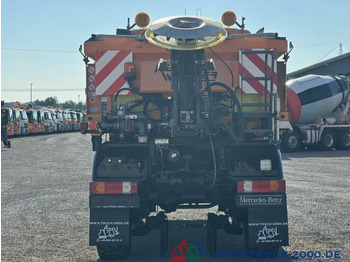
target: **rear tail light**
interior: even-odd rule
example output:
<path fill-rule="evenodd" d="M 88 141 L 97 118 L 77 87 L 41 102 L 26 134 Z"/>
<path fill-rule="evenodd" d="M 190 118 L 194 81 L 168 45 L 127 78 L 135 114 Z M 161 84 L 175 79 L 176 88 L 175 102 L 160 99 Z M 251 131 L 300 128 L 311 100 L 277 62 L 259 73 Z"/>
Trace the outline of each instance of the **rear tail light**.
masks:
<path fill-rule="evenodd" d="M 238 181 L 237 184 L 237 192 L 240 193 L 262 193 L 281 192 L 285 192 L 285 180 L 246 180 L 244 181 Z"/>
<path fill-rule="evenodd" d="M 90 194 L 137 194 L 138 192 L 138 187 L 137 182 L 90 182 Z"/>

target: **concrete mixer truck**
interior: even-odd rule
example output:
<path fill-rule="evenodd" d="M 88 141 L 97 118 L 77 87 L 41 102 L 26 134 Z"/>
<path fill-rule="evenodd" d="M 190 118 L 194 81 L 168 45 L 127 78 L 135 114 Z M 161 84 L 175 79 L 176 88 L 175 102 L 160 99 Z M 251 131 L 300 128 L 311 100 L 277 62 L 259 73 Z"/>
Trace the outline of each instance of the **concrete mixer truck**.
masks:
<path fill-rule="evenodd" d="M 237 24 L 238 28 L 224 28 L 220 22 L 209 18 L 193 16 L 176 16 L 156 20 L 147 28 L 150 18 L 146 13 L 138 13 L 133 26 L 128 23 L 127 29 L 117 29 L 117 35 L 92 35 L 80 48 L 86 68 L 86 86 L 87 108 L 86 122 L 80 124 L 80 131 L 85 134 L 91 134 L 92 148 L 95 153 L 90 191 L 90 245 L 96 246 L 101 259 L 116 259 L 128 256 L 132 237 L 147 235 L 152 229 L 160 229 L 160 254 L 164 257 L 168 244 L 168 222 L 166 214 L 181 209 L 201 209 L 217 207 L 219 212 L 210 212 L 207 217 L 207 246 L 212 256 L 216 248 L 217 230 L 222 229 L 230 235 L 243 234 L 247 249 L 274 249 L 288 245 L 288 223 L 285 187 L 279 143 L 278 125 L 281 114 L 286 116 L 284 99 L 285 95 L 286 61 L 288 54 L 288 41 L 276 33 L 251 33 L 244 29 L 244 18 L 239 24 L 233 11 L 222 14 L 222 21 L 227 27 Z M 184 256 L 173 259 L 173 261 L 185 261 Z M 142 29 L 133 29 L 137 25 Z"/>
<path fill-rule="evenodd" d="M 284 125 L 280 127 L 283 133 L 282 138 L 282 149 L 286 152 L 296 152 L 304 146 L 311 148 L 317 148 L 321 150 L 331 150 L 334 148 L 341 150 L 346 150 L 350 149 L 350 102 L 349 79 L 344 76 L 332 76 L 309 75 L 287 81 L 287 104 L 290 114 L 290 126 Z"/>

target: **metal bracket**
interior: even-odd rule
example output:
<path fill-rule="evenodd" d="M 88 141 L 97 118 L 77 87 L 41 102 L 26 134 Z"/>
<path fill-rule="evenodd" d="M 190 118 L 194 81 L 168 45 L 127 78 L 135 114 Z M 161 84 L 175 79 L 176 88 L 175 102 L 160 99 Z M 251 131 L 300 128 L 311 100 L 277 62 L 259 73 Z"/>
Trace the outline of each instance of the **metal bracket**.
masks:
<path fill-rule="evenodd" d="M 228 234 L 236 235 L 240 235 L 243 234 L 243 229 L 238 225 L 230 223 L 230 222 L 227 215 L 217 215 L 213 213 L 208 213 L 207 216 L 208 216 L 207 229 L 207 250 L 209 250 L 209 252 L 210 256 L 214 256 L 215 252 L 217 249 L 217 230 L 222 228 Z"/>

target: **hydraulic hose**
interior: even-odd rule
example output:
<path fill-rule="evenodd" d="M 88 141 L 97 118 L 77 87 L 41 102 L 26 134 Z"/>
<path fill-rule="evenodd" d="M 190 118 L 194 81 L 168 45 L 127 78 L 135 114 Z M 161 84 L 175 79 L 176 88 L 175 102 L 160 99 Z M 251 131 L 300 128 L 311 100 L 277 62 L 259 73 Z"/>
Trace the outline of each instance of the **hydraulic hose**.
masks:
<path fill-rule="evenodd" d="M 119 89 L 115 95 L 115 100 L 114 98 L 115 102 L 115 106 L 118 106 L 117 100 L 118 98 L 118 96 L 122 91 L 127 90 L 133 92 L 133 93 L 141 95 L 141 94 L 138 93 L 135 89 L 129 88 L 121 88 L 123 89 Z M 117 107 L 116 109 L 117 114 L 120 108 L 120 105 L 118 109 Z"/>
<path fill-rule="evenodd" d="M 212 82 L 206 87 L 211 89 L 214 86 L 218 86 L 222 87 L 228 91 L 228 92 L 231 96 L 234 102 L 234 106 L 237 106 L 238 114 L 238 138 L 241 138 L 242 128 L 243 124 L 242 109 L 241 105 L 237 96 L 233 89 L 226 84 L 225 83 L 216 81 L 217 82 Z M 232 114 L 232 121 L 234 121 L 234 114 Z"/>
<path fill-rule="evenodd" d="M 214 148 L 211 135 L 209 135 L 209 138 L 212 152 L 213 160 L 214 170 L 214 174 L 213 181 L 209 188 L 211 188 L 215 186 L 216 182 L 217 174 L 216 159 Z"/>
<path fill-rule="evenodd" d="M 125 88 L 118 90 L 116 94 L 115 95 L 115 102 L 116 106 L 118 105 L 117 102 L 118 96 L 122 91 L 127 90 L 132 92 L 142 97 L 143 99 L 142 103 L 136 105 L 132 105 L 130 108 L 129 112 L 134 108 L 143 104 L 146 104 L 148 107 L 148 103 L 150 102 L 157 106 L 162 114 L 163 114 L 162 107 L 157 103 L 153 101 L 150 101 L 147 97 L 136 90 L 137 89 L 131 88 Z M 154 121 L 149 117 L 147 107 L 144 107 L 144 108 L 143 112 L 145 116 L 150 118 L 150 120 Z M 117 113 L 119 110 L 119 108 L 117 108 Z"/>

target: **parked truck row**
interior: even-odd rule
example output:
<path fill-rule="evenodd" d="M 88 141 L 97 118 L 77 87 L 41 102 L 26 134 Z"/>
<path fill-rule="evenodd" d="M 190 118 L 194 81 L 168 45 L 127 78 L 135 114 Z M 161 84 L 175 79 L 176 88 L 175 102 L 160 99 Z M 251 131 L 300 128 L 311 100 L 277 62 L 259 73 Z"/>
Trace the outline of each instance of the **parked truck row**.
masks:
<path fill-rule="evenodd" d="M 3 103 L 1 110 L 2 115 L 1 122 L 2 126 L 6 128 L 7 136 L 11 137 L 16 136 L 20 136 L 34 134 L 42 134 L 62 132 L 77 131 L 79 130 L 79 124 L 84 121 L 85 113 L 81 112 L 76 112 L 72 110 L 59 109 L 48 107 L 41 107 L 37 108 L 30 106 L 7 104 Z"/>

